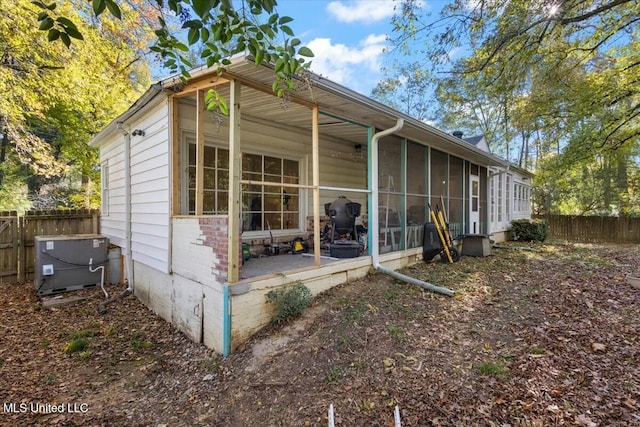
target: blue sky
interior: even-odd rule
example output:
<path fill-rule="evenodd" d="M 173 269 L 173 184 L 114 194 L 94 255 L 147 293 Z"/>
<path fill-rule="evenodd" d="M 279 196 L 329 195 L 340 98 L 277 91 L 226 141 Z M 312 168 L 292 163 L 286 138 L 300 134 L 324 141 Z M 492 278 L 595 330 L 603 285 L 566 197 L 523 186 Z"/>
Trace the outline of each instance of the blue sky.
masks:
<path fill-rule="evenodd" d="M 396 2 L 389 0 L 278 0 L 277 11 L 282 16 L 291 16 L 294 20 L 290 25 L 298 38 L 314 52 L 315 56 L 312 61 L 313 71 L 362 94 L 369 95 L 371 90 L 381 78 L 382 55 L 384 48 L 388 46 L 387 37 L 391 32 L 390 20 L 393 15 Z M 423 7 L 428 8 L 430 4 L 425 1 Z"/>

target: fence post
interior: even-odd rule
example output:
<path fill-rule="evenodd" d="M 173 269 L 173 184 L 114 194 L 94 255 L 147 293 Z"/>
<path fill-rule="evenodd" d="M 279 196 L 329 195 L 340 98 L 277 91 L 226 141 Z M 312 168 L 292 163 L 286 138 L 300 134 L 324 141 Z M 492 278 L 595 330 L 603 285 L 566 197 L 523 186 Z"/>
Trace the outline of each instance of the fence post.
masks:
<path fill-rule="evenodd" d="M 24 229 L 23 225 L 24 217 L 16 215 L 16 222 L 14 243 L 17 248 L 17 254 L 16 258 L 17 264 L 17 279 L 16 277 L 18 283 L 24 283 L 26 275 L 26 259 L 25 257 L 26 253 L 24 245 Z"/>
<path fill-rule="evenodd" d="M 99 234 L 100 232 L 99 226 L 100 224 L 98 211 L 96 210 L 92 210 L 92 218 L 93 230 L 93 234 Z"/>

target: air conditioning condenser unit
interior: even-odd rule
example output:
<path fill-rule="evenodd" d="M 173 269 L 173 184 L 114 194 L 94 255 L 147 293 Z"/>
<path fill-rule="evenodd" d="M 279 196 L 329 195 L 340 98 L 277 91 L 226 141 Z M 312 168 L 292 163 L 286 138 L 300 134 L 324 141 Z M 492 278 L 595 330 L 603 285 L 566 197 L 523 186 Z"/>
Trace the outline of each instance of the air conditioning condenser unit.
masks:
<path fill-rule="evenodd" d="M 35 276 L 34 285 L 39 295 L 46 295 L 77 290 L 92 287 L 100 284 L 103 271 L 95 268 L 102 266 L 108 267 L 108 257 L 107 253 L 108 237 L 96 234 L 78 234 L 74 235 L 35 236 Z"/>

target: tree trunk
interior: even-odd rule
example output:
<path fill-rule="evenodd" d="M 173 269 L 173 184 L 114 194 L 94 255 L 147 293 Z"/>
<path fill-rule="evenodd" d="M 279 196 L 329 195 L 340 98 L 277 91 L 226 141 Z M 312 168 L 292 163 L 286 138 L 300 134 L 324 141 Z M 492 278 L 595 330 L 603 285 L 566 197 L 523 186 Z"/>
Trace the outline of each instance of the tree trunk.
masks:
<path fill-rule="evenodd" d="M 611 185 L 612 181 L 611 164 L 611 160 L 609 156 L 605 156 L 603 160 L 603 171 L 602 175 L 603 187 L 603 207 L 606 211 L 610 211 L 612 200 L 612 187 Z"/>
<path fill-rule="evenodd" d="M 617 154 L 617 175 L 616 184 L 618 197 L 619 211 L 619 217 L 628 216 L 629 210 L 628 202 L 630 197 L 629 190 L 628 180 L 627 157 L 623 151 Z"/>
<path fill-rule="evenodd" d="M 0 145 L 0 188 L 2 187 L 5 173 L 3 167 L 2 167 L 6 161 L 7 152 L 9 143 L 8 128 L 6 125 L 2 125 L 2 139 Z M 4 120 L 0 115 L 0 124 L 2 124 Z"/>

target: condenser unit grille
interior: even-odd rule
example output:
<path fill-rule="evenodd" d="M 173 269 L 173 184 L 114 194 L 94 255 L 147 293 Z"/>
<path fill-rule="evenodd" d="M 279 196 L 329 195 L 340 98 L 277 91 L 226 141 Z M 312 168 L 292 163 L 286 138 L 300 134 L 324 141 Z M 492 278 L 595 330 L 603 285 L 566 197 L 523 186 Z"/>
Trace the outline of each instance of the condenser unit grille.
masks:
<path fill-rule="evenodd" d="M 46 295 L 82 289 L 99 285 L 101 280 L 101 271 L 94 269 L 108 263 L 107 249 L 109 240 L 104 236 L 96 234 L 79 234 L 77 235 L 40 236 L 35 237 L 35 276 L 34 285 L 39 295 Z M 89 270 L 90 265 L 95 272 Z"/>

